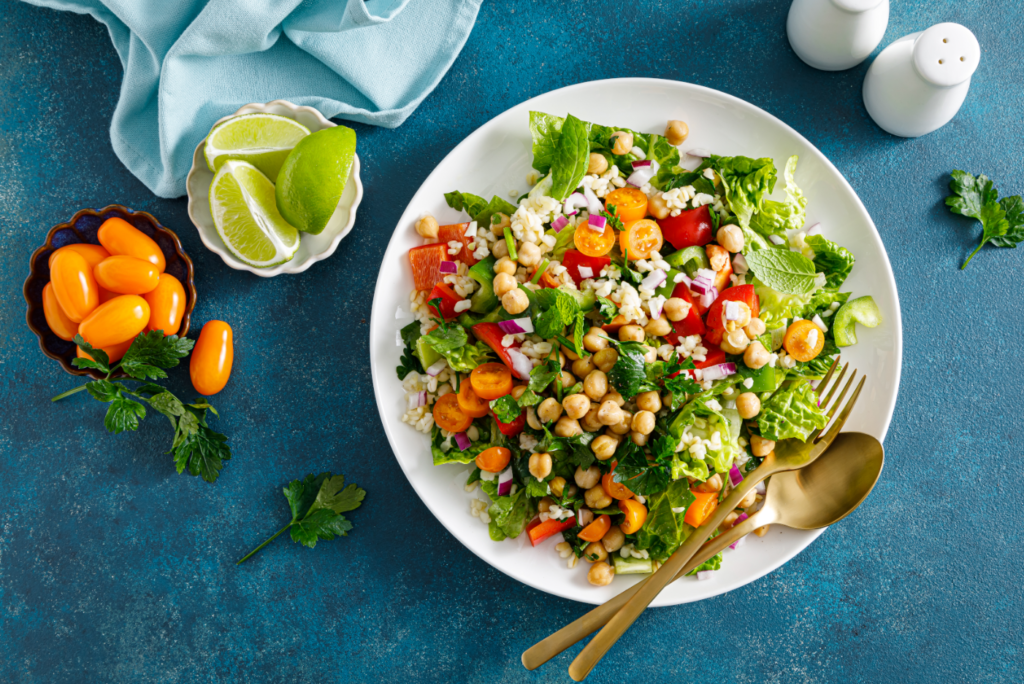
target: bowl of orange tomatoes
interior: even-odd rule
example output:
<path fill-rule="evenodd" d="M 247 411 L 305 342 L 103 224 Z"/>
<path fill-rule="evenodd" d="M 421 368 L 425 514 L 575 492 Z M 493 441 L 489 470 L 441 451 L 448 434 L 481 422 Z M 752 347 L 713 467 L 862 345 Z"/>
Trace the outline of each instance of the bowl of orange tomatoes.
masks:
<path fill-rule="evenodd" d="M 78 334 L 94 348 L 103 349 L 114 362 L 121 357 L 139 333 L 160 329 L 167 335 L 186 336 L 196 298 L 193 264 L 184 251 L 178 236 L 147 213 L 133 211 L 121 205 L 112 205 L 99 210 L 83 209 L 67 221 L 51 228 L 44 244 L 33 253 L 23 291 L 28 307 L 26 316 L 29 327 L 37 335 L 42 352 L 56 361 L 70 374 L 101 377 L 97 370 L 76 368 L 72 363 L 75 357 L 89 357 L 74 341 Z"/>

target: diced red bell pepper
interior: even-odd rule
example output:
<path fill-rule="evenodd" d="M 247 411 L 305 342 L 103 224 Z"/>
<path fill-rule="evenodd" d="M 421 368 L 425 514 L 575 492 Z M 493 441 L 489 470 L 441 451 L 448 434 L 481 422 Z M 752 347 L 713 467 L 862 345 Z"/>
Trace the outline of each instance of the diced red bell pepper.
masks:
<path fill-rule="evenodd" d="M 493 410 L 489 410 L 497 425 L 500 432 L 507 437 L 514 437 L 524 430 L 526 423 L 526 409 L 523 409 L 519 417 L 510 423 L 503 423 L 495 414 Z"/>
<path fill-rule="evenodd" d="M 681 249 L 691 246 L 703 246 L 711 242 L 713 238 L 713 225 L 708 206 L 702 206 L 698 208 L 681 212 L 678 216 L 671 216 L 657 221 L 662 230 L 664 238 L 677 249 Z"/>
<path fill-rule="evenodd" d="M 672 322 L 674 331 L 665 337 L 672 346 L 679 345 L 681 338 L 693 335 L 703 335 L 706 329 L 705 324 L 699 313 L 695 302 L 685 282 L 680 282 L 675 287 L 672 293 L 672 297 L 682 299 L 692 305 L 686 317 L 679 321 Z"/>
<path fill-rule="evenodd" d="M 611 263 L 611 258 L 604 256 L 595 257 L 586 255 L 576 250 L 567 250 L 561 262 L 578 287 L 584 279 L 580 275 L 578 270 L 580 266 L 588 267 L 592 269 L 593 277 L 597 278 L 602 270 Z"/>
<path fill-rule="evenodd" d="M 560 533 L 572 527 L 576 524 L 575 516 L 564 520 L 549 519 L 543 522 L 537 517 L 527 525 L 526 529 L 533 547 L 554 535 Z"/>
<path fill-rule="evenodd" d="M 759 299 L 753 285 L 746 284 L 728 288 L 721 292 L 719 296 L 709 309 L 706 317 L 707 335 L 707 340 L 716 345 L 720 344 L 725 334 L 725 323 L 723 317 L 724 302 L 729 301 L 743 302 L 751 309 L 751 318 L 759 317 Z"/>
<path fill-rule="evenodd" d="M 472 328 L 474 334 L 478 339 L 486 344 L 498 355 L 501 360 L 510 370 L 515 378 L 522 379 L 516 371 L 511 358 L 508 352 L 508 348 L 519 348 L 518 343 L 514 343 L 511 347 L 507 348 L 503 346 L 501 342 L 506 333 L 495 323 L 486 322 L 474 325 Z"/>
<path fill-rule="evenodd" d="M 436 298 L 441 298 L 440 309 L 441 316 L 447 321 L 451 320 L 459 316 L 459 312 L 455 311 L 455 305 L 464 299 L 459 297 L 449 285 L 443 282 L 440 282 L 436 284 L 427 297 L 427 303 Z M 433 316 L 437 313 L 432 306 L 427 305 Z"/>
<path fill-rule="evenodd" d="M 695 368 L 700 369 L 706 368 L 726 362 L 726 353 L 721 349 L 706 338 L 702 341 L 702 345 L 707 349 L 706 357 L 704 361 L 698 362 L 694 362 Z"/>
<path fill-rule="evenodd" d="M 447 250 L 445 246 L 440 244 L 431 244 L 409 249 L 408 254 L 416 290 L 431 290 L 437 282 L 442 281 L 443 276 L 440 272 L 440 265 L 442 261 L 448 260 Z"/>
<path fill-rule="evenodd" d="M 447 251 L 450 241 L 457 241 L 463 244 L 462 250 L 451 258 L 466 263 L 469 267 L 478 262 L 473 256 L 473 251 L 469 249 L 468 244 L 474 241 L 474 238 L 466 237 L 465 232 L 471 224 L 467 223 L 453 224 L 443 226 L 439 226 L 438 235 L 439 244 L 443 244 Z"/>

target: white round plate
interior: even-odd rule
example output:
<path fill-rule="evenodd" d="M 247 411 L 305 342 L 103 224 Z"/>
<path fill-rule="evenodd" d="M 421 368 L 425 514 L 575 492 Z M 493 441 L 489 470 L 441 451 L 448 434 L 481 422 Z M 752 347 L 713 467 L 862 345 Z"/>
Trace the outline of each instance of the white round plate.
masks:
<path fill-rule="evenodd" d="M 552 538 L 533 549 L 524 539 L 491 542 L 486 525 L 469 514 L 471 497 L 485 497 L 481 492 L 467 493 L 462 489 L 471 467 L 467 465 L 432 466 L 428 437 L 401 422 L 406 400 L 395 371 L 402 350 L 396 346 L 396 331 L 408 321 L 395 320 L 398 307 L 408 311 L 408 297 L 413 285 L 406 252 L 421 243 L 413 225 L 422 213 L 430 212 L 443 224 L 465 220 L 461 214 L 447 207 L 442 194 L 456 189 L 488 197 L 526 190 L 525 178 L 532 160 L 528 114 L 532 109 L 562 116 L 569 112 L 586 121 L 661 133 L 670 118 L 687 121 L 691 134 L 681 149 L 704 148 L 721 155 L 772 157 L 781 170 L 790 154 L 800 155 L 796 179 L 808 199 L 807 226 L 820 221 L 825 236 L 852 250 L 858 261 L 844 287 L 858 296 L 871 294 L 882 312 L 883 324 L 874 329 L 858 328 L 859 344 L 843 352 L 843 357 L 867 375 L 866 385 L 846 428 L 884 439 L 893 413 L 900 377 L 902 342 L 900 311 L 894 278 L 884 247 L 871 219 L 849 184 L 825 156 L 794 130 L 757 107 L 729 95 L 697 85 L 653 79 L 618 79 L 580 84 L 544 94 L 504 112 L 471 134 L 442 161 L 419 189 L 401 219 L 383 259 L 374 298 L 370 331 L 371 367 L 378 408 L 395 456 L 419 496 L 446 528 L 475 554 L 506 574 L 541 591 L 585 603 L 602 604 L 643 576 L 619 576 L 607 587 L 594 587 L 587 582 L 584 562 L 571 571 L 552 548 L 560 540 Z M 652 605 L 665 606 L 700 600 L 743 586 L 777 568 L 810 544 L 822 531 L 800 531 L 774 526 L 763 539 L 750 535 L 745 546 L 726 551 L 722 569 L 705 582 L 688 577 L 667 587 Z"/>
<path fill-rule="evenodd" d="M 262 277 L 271 277 L 283 273 L 296 274 L 307 270 L 313 263 L 326 259 L 334 253 L 342 239 L 352 230 L 356 217 L 356 210 L 364 194 L 360 178 L 360 163 L 358 155 L 354 157 L 349 179 L 343 192 L 337 208 L 323 231 L 315 235 L 300 232 L 300 246 L 291 260 L 270 268 L 255 268 L 238 259 L 226 248 L 215 227 L 209 203 L 209 191 L 214 175 L 208 168 L 204 155 L 205 139 L 195 149 L 192 167 L 187 177 L 188 213 L 198 231 L 203 244 L 221 257 L 225 264 L 234 269 L 248 271 Z M 277 100 L 264 104 L 247 104 L 231 115 L 220 119 L 217 123 L 236 116 L 256 112 L 268 112 L 296 120 L 313 132 L 338 125 L 327 119 L 316 109 L 282 100 Z"/>

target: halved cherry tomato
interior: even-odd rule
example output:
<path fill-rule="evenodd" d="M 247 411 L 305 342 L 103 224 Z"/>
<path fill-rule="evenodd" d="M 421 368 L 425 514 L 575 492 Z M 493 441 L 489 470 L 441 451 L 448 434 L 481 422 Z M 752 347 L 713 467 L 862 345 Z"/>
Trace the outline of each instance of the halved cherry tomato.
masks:
<path fill-rule="evenodd" d="M 440 272 L 440 265 L 442 261 L 448 260 L 447 247 L 443 244 L 431 244 L 412 248 L 407 252 L 414 280 L 414 285 L 416 290 L 431 290 L 435 284 L 443 280 L 443 276 Z"/>
<path fill-rule="evenodd" d="M 476 465 L 483 471 L 494 473 L 501 473 L 508 465 L 511 458 L 511 451 L 503 447 L 490 447 L 479 454 L 475 460 Z"/>
<path fill-rule="evenodd" d="M 663 231 L 664 239 L 677 249 L 681 249 L 691 246 L 703 246 L 711 242 L 713 238 L 713 225 L 708 206 L 702 206 L 695 209 L 683 211 L 678 215 L 657 220 Z"/>
<path fill-rule="evenodd" d="M 604 514 L 596 519 L 579 532 L 578 537 L 589 542 L 599 542 L 609 530 L 611 526 L 611 520 L 608 515 Z"/>
<path fill-rule="evenodd" d="M 132 256 L 152 264 L 162 273 L 166 267 L 166 261 L 163 252 L 154 240 L 141 231 L 122 219 L 114 217 L 105 221 L 98 230 L 97 237 L 102 246 L 112 255 L 125 255 Z"/>
<path fill-rule="evenodd" d="M 694 362 L 696 369 L 703 369 L 726 362 L 726 354 L 721 348 L 711 342 L 705 337 L 701 343 L 707 350 L 704 361 Z"/>
<path fill-rule="evenodd" d="M 121 343 L 102 348 L 100 349 L 107 354 L 109 363 L 113 363 L 120 360 L 134 342 L 134 338 Z M 79 358 L 86 358 L 95 360 L 92 356 L 85 352 L 80 347 L 76 347 L 76 356 Z"/>
<path fill-rule="evenodd" d="M 588 256 L 577 250 L 567 250 L 562 259 L 562 265 L 567 271 L 577 285 L 580 285 L 584 279 L 579 272 L 580 265 L 591 269 L 593 278 L 598 278 L 601 271 L 611 263 L 610 258 L 605 256 Z"/>
<path fill-rule="evenodd" d="M 624 224 L 644 218 L 647 212 L 648 198 L 639 188 L 629 187 L 623 187 L 613 191 L 605 197 L 605 208 L 611 214 L 611 206 L 615 206 L 615 213 Z"/>
<path fill-rule="evenodd" d="M 549 519 L 543 522 L 536 518 L 527 525 L 526 529 L 533 547 L 550 537 L 573 527 L 576 523 L 575 515 L 565 520 L 561 520 Z"/>
<path fill-rule="evenodd" d="M 470 381 L 477 396 L 488 401 L 500 398 L 511 391 L 513 384 L 511 371 L 503 364 L 491 362 L 483 364 L 473 369 L 470 376 Z"/>
<path fill-rule="evenodd" d="M 459 253 L 455 255 L 449 255 L 449 259 L 461 261 L 471 266 L 478 262 L 473 255 L 473 250 L 468 249 L 468 244 L 476 239 L 465 236 L 465 232 L 468 228 L 470 223 L 463 223 L 440 226 L 438 232 L 438 242 L 448 248 L 449 242 L 456 241 L 462 243 L 463 247 Z"/>
<path fill-rule="evenodd" d="M 455 311 L 455 305 L 464 300 L 447 284 L 443 282 L 437 282 L 426 298 L 431 315 L 436 316 L 437 312 L 433 306 L 428 304 L 432 299 L 439 298 L 442 300 L 440 304 L 440 314 L 446 321 L 451 320 L 459 316 L 459 312 Z"/>
<path fill-rule="evenodd" d="M 799 320 L 790 325 L 785 334 L 783 345 L 789 355 L 798 361 L 805 362 L 812 360 L 820 354 L 824 345 L 824 333 L 810 320 Z M 813 341 L 811 338 L 813 333 Z"/>
<path fill-rule="evenodd" d="M 707 338 L 714 345 L 720 344 L 725 332 L 725 322 L 723 316 L 724 303 L 728 301 L 744 302 L 750 309 L 752 318 L 758 318 L 760 313 L 759 300 L 753 285 L 746 284 L 728 288 L 721 292 L 709 308 L 706 316 Z"/>
<path fill-rule="evenodd" d="M 718 492 L 711 492 L 705 493 L 691 490 L 696 500 L 690 505 L 683 520 L 688 524 L 694 527 L 698 527 L 707 519 L 711 516 L 716 509 L 718 504 Z"/>
<path fill-rule="evenodd" d="M 52 269 L 55 256 L 59 253 L 65 251 L 74 251 L 81 255 L 86 261 L 92 270 L 99 263 L 110 256 L 109 252 L 101 246 L 85 243 L 73 243 L 60 248 L 54 251 L 50 256 L 48 260 L 48 265 Z"/>
<path fill-rule="evenodd" d="M 43 290 L 43 306 L 45 319 L 51 331 L 58 337 L 70 342 L 78 333 L 78 324 L 69 319 L 57 300 L 51 283 L 47 283 Z"/>
<path fill-rule="evenodd" d="M 230 376 L 233 363 L 233 330 L 225 321 L 211 320 L 204 325 L 192 352 L 190 362 L 190 376 L 195 390 L 206 397 L 215 394 L 224 388 Z"/>
<path fill-rule="evenodd" d="M 479 397 L 473 389 L 471 381 L 462 380 L 458 394 L 458 403 L 463 412 L 474 418 L 482 417 L 488 414 L 489 402 Z"/>
<path fill-rule="evenodd" d="M 648 219 L 641 219 L 625 224 L 625 228 L 620 234 L 620 248 L 625 255 L 628 251 L 628 258 L 632 261 L 649 258 L 652 252 L 660 250 L 664 242 L 660 227 L 655 221 Z"/>
<path fill-rule="evenodd" d="M 154 265 L 131 256 L 123 255 L 114 255 L 104 260 L 94 268 L 93 272 L 99 286 L 109 291 L 124 294 L 145 294 L 155 289 L 159 283 L 160 273 Z"/>
<path fill-rule="evenodd" d="M 619 500 L 618 506 L 625 515 L 625 521 L 620 524 L 620 528 L 624 534 L 632 534 L 640 530 L 647 518 L 648 511 L 644 505 L 634 499 Z"/>
<path fill-rule="evenodd" d="M 606 473 L 602 478 L 602 486 L 605 492 L 611 497 L 616 500 L 631 499 L 634 495 L 624 484 L 614 481 L 612 473 Z"/>
<path fill-rule="evenodd" d="M 159 281 L 157 287 L 145 295 L 144 299 L 150 304 L 151 314 L 146 330 L 163 330 L 165 336 L 174 335 L 179 331 L 186 304 L 186 298 L 184 288 L 178 279 L 169 273 L 164 273 L 159 275 Z"/>
<path fill-rule="evenodd" d="M 682 299 L 690 304 L 690 309 L 686 317 L 679 321 L 672 322 L 674 332 L 665 337 L 669 343 L 677 346 L 680 342 L 680 338 L 695 335 L 703 335 L 706 329 L 705 324 L 697 309 L 696 303 L 685 282 L 679 282 L 673 290 L 672 297 Z"/>
<path fill-rule="evenodd" d="M 472 423 L 472 417 L 466 414 L 459 405 L 457 395 L 450 393 L 438 398 L 433 407 L 433 416 L 435 424 L 442 429 L 454 433 L 464 432 Z"/>
<path fill-rule="evenodd" d="M 515 378 L 522 379 L 515 370 L 510 356 L 508 352 L 509 349 L 518 349 L 519 343 L 514 343 L 509 347 L 502 346 L 502 340 L 506 334 L 497 323 L 486 322 L 473 325 L 472 330 L 477 339 L 488 345 L 498 356 L 510 371 Z"/>
<path fill-rule="evenodd" d="M 524 430 L 526 423 L 526 409 L 523 409 L 518 417 L 510 423 L 503 423 L 491 410 L 491 414 L 495 421 L 500 432 L 507 437 L 513 437 L 518 435 Z"/>
<path fill-rule="evenodd" d="M 79 335 L 93 347 L 105 348 L 133 339 L 146 328 L 151 314 L 149 304 L 139 295 L 121 295 L 97 307 L 79 325 Z"/>
<path fill-rule="evenodd" d="M 600 257 L 610 252 L 616 241 L 615 229 L 610 224 L 606 224 L 605 229 L 601 232 L 591 229 L 589 222 L 585 221 L 576 227 L 573 238 L 576 248 L 585 255 L 593 257 Z"/>
<path fill-rule="evenodd" d="M 57 254 L 51 269 L 51 282 L 56 298 L 68 319 L 76 323 L 80 323 L 99 305 L 98 286 L 85 258 L 73 250 Z"/>

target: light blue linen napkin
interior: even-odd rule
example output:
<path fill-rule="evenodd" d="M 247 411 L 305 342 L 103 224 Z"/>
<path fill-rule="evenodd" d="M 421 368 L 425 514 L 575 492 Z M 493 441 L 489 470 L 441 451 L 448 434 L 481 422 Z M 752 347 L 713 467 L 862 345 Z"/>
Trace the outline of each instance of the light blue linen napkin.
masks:
<path fill-rule="evenodd" d="M 159 197 L 175 197 L 185 194 L 185 182 L 195 148 L 218 119 L 249 103 L 282 99 L 319 109 L 324 115 L 392 128 L 401 124 L 440 81 L 457 56 L 472 29 L 482 0 L 147 0 L 25 0 L 31 4 L 91 15 L 107 26 L 125 72 L 110 131 L 113 148 L 123 163 Z"/>

